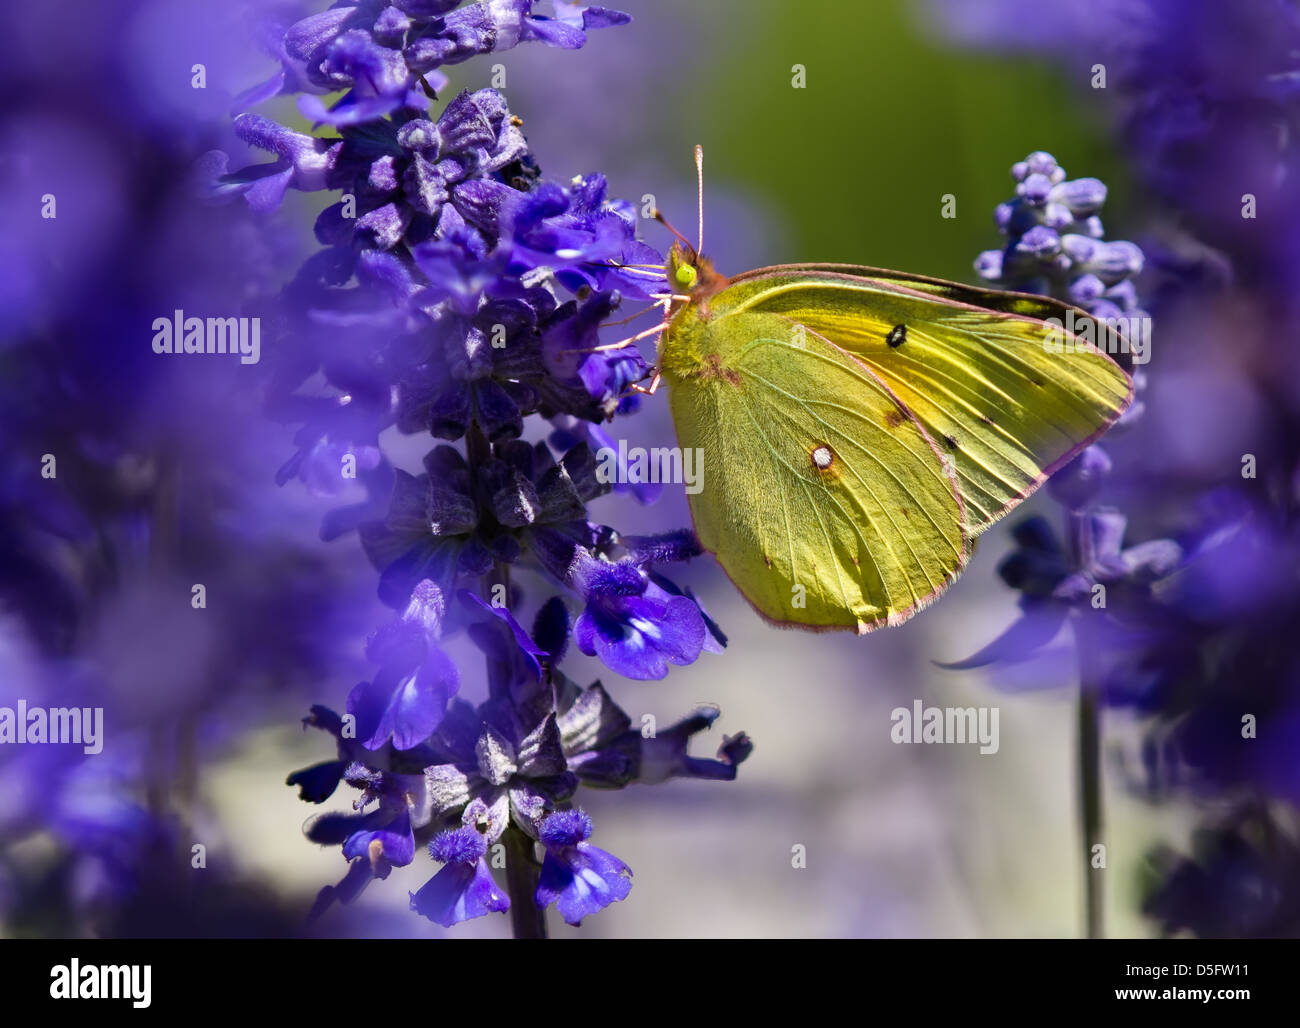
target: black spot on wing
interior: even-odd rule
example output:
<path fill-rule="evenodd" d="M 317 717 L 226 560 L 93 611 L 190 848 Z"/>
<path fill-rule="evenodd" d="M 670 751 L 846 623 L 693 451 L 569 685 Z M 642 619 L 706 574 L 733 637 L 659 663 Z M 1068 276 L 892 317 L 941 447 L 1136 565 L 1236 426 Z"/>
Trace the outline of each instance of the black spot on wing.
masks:
<path fill-rule="evenodd" d="M 907 326 L 904 324 L 900 324 L 893 327 L 887 335 L 886 340 L 887 345 L 892 349 L 900 346 L 906 341 L 907 335 Z"/>

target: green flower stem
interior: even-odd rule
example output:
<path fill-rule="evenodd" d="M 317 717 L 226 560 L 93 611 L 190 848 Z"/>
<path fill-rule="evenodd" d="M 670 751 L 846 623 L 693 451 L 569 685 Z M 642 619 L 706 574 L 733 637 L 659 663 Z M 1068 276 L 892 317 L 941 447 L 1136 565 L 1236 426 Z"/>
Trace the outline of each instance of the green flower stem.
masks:
<path fill-rule="evenodd" d="M 1080 687 L 1078 705 L 1078 774 L 1083 865 L 1085 878 L 1085 934 L 1090 939 L 1102 938 L 1104 934 L 1104 913 L 1103 868 L 1093 868 L 1093 847 L 1102 843 L 1103 817 L 1103 795 L 1101 760 L 1102 709 L 1099 691 L 1095 644 L 1090 636 L 1092 611 L 1077 611 L 1073 618 L 1073 628 L 1079 657 Z M 1091 527 L 1087 513 L 1072 510 L 1069 514 L 1069 535 L 1075 567 L 1084 568 L 1091 563 L 1093 555 Z"/>
<path fill-rule="evenodd" d="M 533 840 L 512 823 L 501 836 L 506 849 L 506 867 L 507 887 L 511 902 L 510 911 L 514 939 L 547 939 L 545 910 L 537 906 L 533 900 L 540 873 L 540 864 L 535 860 Z"/>

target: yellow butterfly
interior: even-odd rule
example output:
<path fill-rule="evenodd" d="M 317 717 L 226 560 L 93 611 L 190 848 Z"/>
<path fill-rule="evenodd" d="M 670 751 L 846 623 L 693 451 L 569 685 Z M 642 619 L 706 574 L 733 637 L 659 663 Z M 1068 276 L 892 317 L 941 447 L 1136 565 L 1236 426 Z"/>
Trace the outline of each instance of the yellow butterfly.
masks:
<path fill-rule="evenodd" d="M 1132 402 L 1134 383 L 1110 355 L 1063 330 L 1088 316 L 1046 297 L 990 291 L 930 278 L 852 265 L 802 264 L 759 269 L 728 279 L 670 226 L 676 236 L 665 270 L 672 293 L 661 297 L 665 308 L 654 384 L 666 383 L 679 445 L 703 451 L 703 489 L 689 498 L 696 534 L 756 610 L 773 623 L 812 629 L 848 628 L 861 633 L 903 622 L 938 597 L 968 563 L 975 538 L 1104 432 Z"/>

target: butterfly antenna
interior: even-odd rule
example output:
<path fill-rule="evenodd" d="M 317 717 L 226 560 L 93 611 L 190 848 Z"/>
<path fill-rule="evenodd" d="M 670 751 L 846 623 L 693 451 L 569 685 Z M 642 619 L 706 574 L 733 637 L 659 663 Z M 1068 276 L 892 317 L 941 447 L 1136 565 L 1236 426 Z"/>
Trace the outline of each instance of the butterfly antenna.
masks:
<path fill-rule="evenodd" d="M 661 212 L 656 209 L 653 214 L 654 219 L 661 224 L 683 244 L 690 250 L 691 244 L 687 238 L 673 226 L 666 219 Z"/>
<path fill-rule="evenodd" d="M 694 152 L 697 175 L 698 244 L 695 250 L 696 254 L 701 254 L 703 250 L 703 227 L 704 223 L 703 206 L 703 146 L 696 144 Z"/>

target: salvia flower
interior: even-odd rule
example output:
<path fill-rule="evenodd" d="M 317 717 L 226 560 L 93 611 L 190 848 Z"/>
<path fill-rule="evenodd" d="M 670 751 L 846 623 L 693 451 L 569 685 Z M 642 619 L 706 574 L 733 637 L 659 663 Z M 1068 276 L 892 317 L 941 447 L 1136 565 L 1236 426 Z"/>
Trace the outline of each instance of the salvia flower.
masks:
<path fill-rule="evenodd" d="M 566 922 L 576 925 L 585 917 L 625 898 L 631 890 L 631 872 L 627 865 L 611 854 L 588 843 L 592 830 L 592 820 L 580 809 L 552 813 L 540 825 L 539 836 L 546 852 L 534 900 L 540 908 L 554 904 Z"/>
<path fill-rule="evenodd" d="M 348 697 L 348 711 L 355 719 L 359 737 L 368 749 L 378 749 L 391 737 L 395 748 L 408 750 L 429 736 L 439 726 L 449 700 L 459 688 L 459 672 L 453 662 L 437 644 L 446 610 L 442 592 L 427 578 L 416 586 L 403 616 L 373 634 L 367 644 L 367 656 L 379 666 L 371 681 L 359 684 Z"/>
<path fill-rule="evenodd" d="M 683 595 L 672 595 L 655 583 L 643 569 L 631 562 L 608 563 L 587 557 L 573 575 L 586 598 L 586 606 L 575 625 L 575 641 L 585 654 L 598 656 L 608 667 L 631 678 L 660 679 L 667 675 L 669 664 L 691 664 L 705 648 L 720 652 L 695 601 Z"/>
<path fill-rule="evenodd" d="M 409 865 L 414 858 L 415 830 L 428 828 L 431 807 L 421 777 L 378 769 L 355 761 L 344 771 L 344 781 L 362 793 L 353 803 L 355 814 L 322 814 L 309 824 L 306 833 L 310 840 L 322 845 L 339 844 L 350 867 L 338 884 L 324 887 L 318 895 L 309 916 L 318 918 L 334 901 L 351 902 L 375 879 L 387 879 L 393 868 Z"/>
<path fill-rule="evenodd" d="M 475 827 L 465 827 L 440 833 L 429 844 L 430 857 L 446 866 L 415 893 L 410 894 L 410 909 L 445 927 L 494 912 L 509 910 L 511 900 L 495 883 L 485 858 L 488 847 L 487 840 Z"/>

